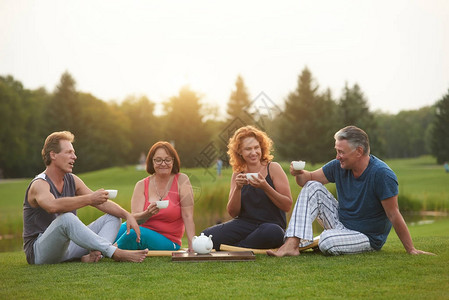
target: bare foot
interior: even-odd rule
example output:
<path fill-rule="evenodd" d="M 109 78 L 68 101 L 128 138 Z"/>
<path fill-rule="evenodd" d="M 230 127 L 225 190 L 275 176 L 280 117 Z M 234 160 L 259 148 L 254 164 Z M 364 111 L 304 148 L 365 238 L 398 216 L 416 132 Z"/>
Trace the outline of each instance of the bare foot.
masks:
<path fill-rule="evenodd" d="M 97 262 L 103 257 L 100 251 L 91 251 L 90 253 L 81 257 L 81 262 L 86 263 L 92 263 Z"/>
<path fill-rule="evenodd" d="M 148 249 L 142 250 L 124 250 L 119 248 L 118 247 L 112 256 L 112 258 L 116 261 L 137 262 L 141 262 L 145 259 L 148 252 Z"/>
<path fill-rule="evenodd" d="M 300 255 L 299 247 L 300 239 L 295 237 L 291 237 L 287 239 L 287 241 L 276 251 L 268 250 L 267 253 L 268 256 L 282 257 L 285 256 L 296 256 Z"/>

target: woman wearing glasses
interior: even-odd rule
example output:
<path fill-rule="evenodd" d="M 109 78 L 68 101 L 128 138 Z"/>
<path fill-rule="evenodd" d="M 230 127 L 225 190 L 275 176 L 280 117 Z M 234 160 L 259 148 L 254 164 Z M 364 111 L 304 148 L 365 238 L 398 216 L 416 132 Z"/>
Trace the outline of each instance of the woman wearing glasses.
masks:
<path fill-rule="evenodd" d="M 122 224 L 116 240 L 117 246 L 122 249 L 176 250 L 181 247 L 181 240 L 185 230 L 188 238 L 188 250 L 192 252 L 192 239 L 195 233 L 195 227 L 193 219 L 193 191 L 188 176 L 180 172 L 180 159 L 175 149 L 169 142 L 159 141 L 152 146 L 147 156 L 146 163 L 146 170 L 150 175 L 136 183 L 131 202 L 131 212 L 139 224 L 141 233 L 140 242 L 136 240 L 136 235 L 134 231 L 126 232 L 126 223 Z M 167 208 L 157 208 L 157 201 L 168 200 L 169 204 Z"/>

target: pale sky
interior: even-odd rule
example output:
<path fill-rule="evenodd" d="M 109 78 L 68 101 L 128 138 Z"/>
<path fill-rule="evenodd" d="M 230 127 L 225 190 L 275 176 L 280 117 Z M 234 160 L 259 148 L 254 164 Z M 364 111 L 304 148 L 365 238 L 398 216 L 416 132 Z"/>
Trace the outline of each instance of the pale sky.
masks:
<path fill-rule="evenodd" d="M 449 1 L 443 0 L 386 1 L 338 0 L 314 1 L 162 1 L 136 0 L 121 1 L 75 0 L 0 0 L 0 76 L 12 75 L 30 89 L 45 87 L 49 92 L 54 90 L 63 72 L 68 71 L 76 81 L 78 90 L 90 93 L 103 100 L 123 101 L 127 96 L 146 96 L 153 102 L 160 103 L 177 94 L 182 86 L 188 85 L 202 96 L 202 104 L 219 105 L 223 117 L 238 74 L 242 76 L 252 99 L 262 91 L 281 108 L 289 93 L 297 87 L 298 76 L 307 65 L 322 91 L 329 87 L 335 98 L 339 97 L 346 81 L 349 85 L 359 84 L 372 110 L 396 113 L 402 110 L 416 109 L 432 104 L 449 91 Z"/>

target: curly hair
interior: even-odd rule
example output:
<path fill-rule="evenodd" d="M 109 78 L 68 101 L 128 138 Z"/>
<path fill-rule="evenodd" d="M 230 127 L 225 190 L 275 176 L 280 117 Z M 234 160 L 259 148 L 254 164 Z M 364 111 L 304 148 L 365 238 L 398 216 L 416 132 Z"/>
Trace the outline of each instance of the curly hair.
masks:
<path fill-rule="evenodd" d="M 271 154 L 273 143 L 266 133 L 252 126 L 245 126 L 236 130 L 233 136 L 229 139 L 228 148 L 227 152 L 230 158 L 230 164 L 232 167 L 234 172 L 238 173 L 244 171 L 246 167 L 246 162 L 239 153 L 242 143 L 244 139 L 249 137 L 253 137 L 259 142 L 261 149 L 261 162 L 269 162 L 275 157 Z"/>

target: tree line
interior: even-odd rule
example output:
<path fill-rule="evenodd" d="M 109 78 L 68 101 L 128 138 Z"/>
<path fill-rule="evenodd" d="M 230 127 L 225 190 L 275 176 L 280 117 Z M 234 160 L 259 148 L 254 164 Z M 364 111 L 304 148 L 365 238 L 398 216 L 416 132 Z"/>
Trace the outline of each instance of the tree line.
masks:
<path fill-rule="evenodd" d="M 384 159 L 414 157 L 427 154 L 433 154 L 439 163 L 449 160 L 449 92 L 433 105 L 416 110 L 402 111 L 396 114 L 370 110 L 366 97 L 358 84 L 350 85 L 346 83 L 339 99 L 335 99 L 329 89 L 322 91 L 306 66 L 298 76 L 297 86 L 286 98 L 280 107 L 263 92 L 252 98 L 241 76 L 238 77 L 227 101 L 226 119 L 217 119 L 219 108 L 208 106 L 201 102 L 200 95 L 187 86 L 181 88 L 178 92 L 163 103 L 163 114 L 155 115 L 155 103 L 145 96 L 130 96 L 119 103 L 103 101 L 88 93 L 77 90 L 75 79 L 67 72 L 63 73 L 53 93 L 42 88 L 31 90 L 24 87 L 22 83 L 11 76 L 0 76 L 0 178 L 32 177 L 44 168 L 40 152 L 46 135 L 54 131 L 68 130 L 75 134 L 75 148 L 78 159 L 76 163 L 76 172 L 85 172 L 109 167 L 136 164 L 140 156 L 147 153 L 152 144 L 159 140 L 165 140 L 174 144 L 181 158 L 182 165 L 186 167 L 202 167 L 208 173 L 218 157 L 227 162 L 226 147 L 228 139 L 237 128 L 246 125 L 254 125 L 267 132 L 274 141 L 276 161 L 301 159 L 313 164 L 329 160 L 334 156 L 333 135 L 338 129 L 347 125 L 355 125 L 364 129 L 370 137 L 371 153 Z"/>

